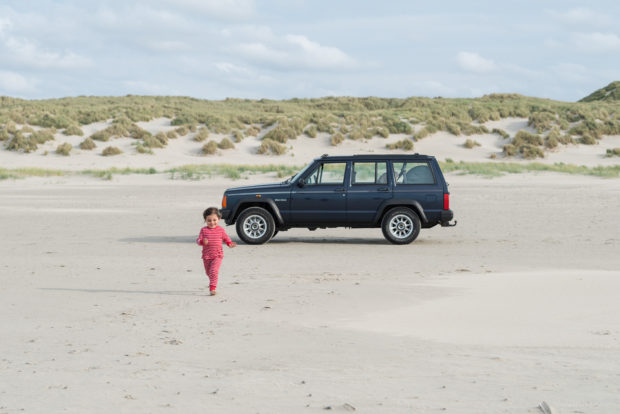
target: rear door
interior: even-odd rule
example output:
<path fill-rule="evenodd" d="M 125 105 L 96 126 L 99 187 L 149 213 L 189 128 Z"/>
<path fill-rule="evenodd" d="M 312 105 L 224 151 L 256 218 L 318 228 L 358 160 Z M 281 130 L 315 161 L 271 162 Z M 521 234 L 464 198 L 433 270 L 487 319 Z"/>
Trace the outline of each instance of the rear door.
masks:
<path fill-rule="evenodd" d="M 388 165 L 387 161 L 362 161 L 358 162 L 352 162 L 350 180 L 347 199 L 347 214 L 350 225 L 366 225 L 372 222 L 376 214 L 378 207 L 386 200 L 392 198 L 392 191 L 393 179 L 388 172 Z"/>
<path fill-rule="evenodd" d="M 346 210 L 347 190 L 344 186 L 348 171 L 347 162 L 320 162 L 307 174 L 303 177 L 304 183 L 303 187 L 295 186 L 291 192 L 291 206 L 290 219 L 292 224 L 308 226 L 330 225 L 346 225 Z"/>
<path fill-rule="evenodd" d="M 443 208 L 443 190 L 442 186 L 437 184 L 438 180 L 433 171 L 428 161 L 421 160 L 417 161 L 401 161 L 392 163 L 394 172 L 395 184 L 393 192 L 394 199 L 415 200 L 421 205 L 428 218 L 436 216 Z"/>

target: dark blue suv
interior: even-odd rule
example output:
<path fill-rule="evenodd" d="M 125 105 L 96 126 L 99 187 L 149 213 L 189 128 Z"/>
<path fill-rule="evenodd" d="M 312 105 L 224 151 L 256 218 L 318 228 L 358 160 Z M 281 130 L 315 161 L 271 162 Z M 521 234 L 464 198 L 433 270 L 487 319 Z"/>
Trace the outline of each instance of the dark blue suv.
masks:
<path fill-rule="evenodd" d="M 302 227 L 314 230 L 318 228 L 337 227 L 366 228 L 381 227 L 386 239 L 395 244 L 407 244 L 416 239 L 421 228 L 429 228 L 437 225 L 452 226 L 453 213 L 449 208 L 449 192 L 439 165 L 433 156 L 415 155 L 380 155 L 322 156 L 317 158 L 294 176 L 281 183 L 231 188 L 225 191 L 222 201 L 222 215 L 227 225 L 236 223 L 237 235 L 247 244 L 261 244 L 267 242 L 279 231 L 284 231 L 294 227 Z"/>

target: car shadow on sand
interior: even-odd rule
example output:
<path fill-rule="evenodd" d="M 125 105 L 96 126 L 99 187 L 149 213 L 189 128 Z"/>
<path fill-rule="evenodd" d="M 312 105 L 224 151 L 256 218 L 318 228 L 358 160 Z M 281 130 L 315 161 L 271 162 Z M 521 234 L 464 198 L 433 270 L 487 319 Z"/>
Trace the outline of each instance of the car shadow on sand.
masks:
<path fill-rule="evenodd" d="M 312 237 L 297 237 L 277 236 L 266 244 L 290 244 L 294 243 L 311 244 L 331 244 L 354 245 L 390 245 L 388 241 L 382 238 L 364 238 L 356 237 L 346 238 L 336 237 L 332 238 Z M 196 240 L 195 236 L 143 236 L 141 237 L 132 237 L 119 239 L 120 242 L 129 243 L 182 243 L 195 244 Z M 241 245 L 251 246 L 242 241 L 237 237 L 234 236 L 230 239 Z"/>
<path fill-rule="evenodd" d="M 113 289 L 103 289 L 71 288 L 39 288 L 39 290 L 48 291 L 71 292 L 93 293 L 97 294 L 101 293 L 132 294 L 166 295 L 179 296 L 210 296 L 208 291 L 201 292 L 191 291 L 179 291 L 165 290 L 161 291 L 153 290 L 155 291 L 139 290 Z"/>

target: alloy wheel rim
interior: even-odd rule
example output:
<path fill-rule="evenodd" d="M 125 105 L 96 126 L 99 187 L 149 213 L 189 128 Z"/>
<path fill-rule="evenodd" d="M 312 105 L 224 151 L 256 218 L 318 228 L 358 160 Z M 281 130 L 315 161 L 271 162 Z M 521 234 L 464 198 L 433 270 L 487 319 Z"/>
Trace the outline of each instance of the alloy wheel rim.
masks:
<path fill-rule="evenodd" d="M 413 220 L 406 215 L 402 214 L 398 214 L 391 219 L 389 223 L 389 231 L 395 238 L 402 239 L 409 237 L 413 233 L 414 227 Z"/>
<path fill-rule="evenodd" d="M 258 215 L 252 215 L 247 217 L 243 223 L 243 229 L 245 234 L 249 237 L 255 239 L 259 238 L 265 235 L 267 231 L 267 224 L 266 220 L 262 217 Z"/>

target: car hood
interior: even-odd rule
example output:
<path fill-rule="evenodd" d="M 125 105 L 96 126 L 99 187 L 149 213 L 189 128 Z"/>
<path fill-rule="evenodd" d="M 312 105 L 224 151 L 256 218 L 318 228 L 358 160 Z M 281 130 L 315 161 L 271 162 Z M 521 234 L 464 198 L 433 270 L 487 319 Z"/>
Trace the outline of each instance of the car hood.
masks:
<path fill-rule="evenodd" d="M 260 192 L 277 191 L 281 191 L 289 188 L 291 183 L 275 183 L 273 184 L 266 184 L 247 186 L 236 187 L 227 189 L 225 193 L 228 194 L 255 193 Z"/>

